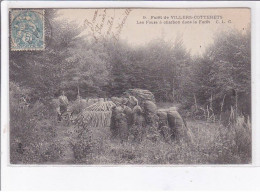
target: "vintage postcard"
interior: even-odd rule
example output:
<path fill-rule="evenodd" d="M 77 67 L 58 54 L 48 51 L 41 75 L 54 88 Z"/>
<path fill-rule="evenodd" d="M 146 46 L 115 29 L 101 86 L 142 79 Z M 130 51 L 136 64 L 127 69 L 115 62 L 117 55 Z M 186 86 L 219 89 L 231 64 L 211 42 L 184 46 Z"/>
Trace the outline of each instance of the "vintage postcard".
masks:
<path fill-rule="evenodd" d="M 65 8 L 9 9 L 9 75 L 10 131 L 9 138 L 10 164 L 65 165 L 161 165 L 252 164 L 251 89 L 251 9 L 241 8 L 123 8 L 84 8 L 80 9 Z"/>

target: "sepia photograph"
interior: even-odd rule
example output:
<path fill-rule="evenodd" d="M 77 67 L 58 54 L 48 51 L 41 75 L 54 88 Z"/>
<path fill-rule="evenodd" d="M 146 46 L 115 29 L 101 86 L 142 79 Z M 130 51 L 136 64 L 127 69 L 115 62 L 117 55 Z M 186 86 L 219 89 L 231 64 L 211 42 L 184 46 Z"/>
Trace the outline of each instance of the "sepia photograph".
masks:
<path fill-rule="evenodd" d="M 136 165 L 140 166 L 151 165 L 159 166 L 174 165 L 219 165 L 252 164 L 251 87 L 251 8 L 217 8 L 86 8 L 76 9 L 51 8 L 9 9 L 9 106 L 10 112 L 9 157 L 10 165 Z"/>

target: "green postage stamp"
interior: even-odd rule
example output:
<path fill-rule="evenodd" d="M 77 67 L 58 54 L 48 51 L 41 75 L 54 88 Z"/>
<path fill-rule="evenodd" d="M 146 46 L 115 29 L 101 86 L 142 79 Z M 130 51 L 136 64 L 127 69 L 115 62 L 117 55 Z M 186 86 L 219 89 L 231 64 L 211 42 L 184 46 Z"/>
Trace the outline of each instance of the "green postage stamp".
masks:
<path fill-rule="evenodd" d="M 11 50 L 14 51 L 35 50 L 44 50 L 45 46 L 44 41 L 44 9 L 38 9 L 40 10 L 32 9 L 22 9 L 16 10 L 18 9 L 14 9 L 10 10 L 10 30 Z"/>

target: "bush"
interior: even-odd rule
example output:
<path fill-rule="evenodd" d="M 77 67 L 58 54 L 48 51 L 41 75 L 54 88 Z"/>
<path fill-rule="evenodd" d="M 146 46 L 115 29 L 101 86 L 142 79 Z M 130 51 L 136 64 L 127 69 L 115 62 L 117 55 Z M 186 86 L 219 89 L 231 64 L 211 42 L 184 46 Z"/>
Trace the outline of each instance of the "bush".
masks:
<path fill-rule="evenodd" d="M 16 164 L 20 163 L 27 164 L 36 164 L 54 161 L 62 156 L 63 152 L 63 147 L 61 143 L 54 140 L 56 136 L 56 130 L 51 126 L 55 125 L 48 120 L 39 120 L 30 116 L 32 115 L 30 111 L 17 111 L 15 112 L 11 112 L 11 119 L 10 152 L 10 160 L 12 164 Z M 15 122 L 11 121 L 15 119 Z"/>
<path fill-rule="evenodd" d="M 90 130 L 86 128 L 81 128 L 76 132 L 78 133 L 77 137 L 75 141 L 72 141 L 72 148 L 74 153 L 75 163 L 84 163 L 88 161 L 91 157 L 91 155 L 93 152 L 93 150 L 94 144 L 92 140 L 92 136 Z"/>
<path fill-rule="evenodd" d="M 11 86 L 10 97 L 10 162 L 13 164 L 36 164 L 54 161 L 62 156 L 64 147 L 59 142 L 55 141 L 56 134 L 56 130 L 54 127 L 57 123 L 51 116 L 47 107 L 43 104 L 39 102 L 34 103 L 27 106 L 22 106 L 19 99 L 22 94 L 23 90 L 21 89 L 11 90 L 15 87 Z"/>

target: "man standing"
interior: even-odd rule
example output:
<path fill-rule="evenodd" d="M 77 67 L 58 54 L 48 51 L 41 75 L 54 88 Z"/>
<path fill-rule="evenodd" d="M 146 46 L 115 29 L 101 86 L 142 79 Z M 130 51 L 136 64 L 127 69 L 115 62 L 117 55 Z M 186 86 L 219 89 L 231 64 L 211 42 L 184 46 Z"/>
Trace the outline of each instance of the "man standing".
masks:
<path fill-rule="evenodd" d="M 59 101 L 59 114 L 58 118 L 60 122 L 61 120 L 61 116 L 65 113 L 67 112 L 67 108 L 69 103 L 68 99 L 65 95 L 65 93 L 66 92 L 62 91 L 62 95 L 61 96 L 60 95 L 58 99 Z"/>

